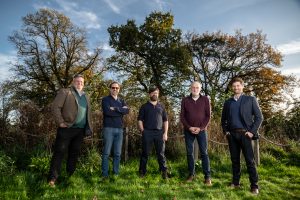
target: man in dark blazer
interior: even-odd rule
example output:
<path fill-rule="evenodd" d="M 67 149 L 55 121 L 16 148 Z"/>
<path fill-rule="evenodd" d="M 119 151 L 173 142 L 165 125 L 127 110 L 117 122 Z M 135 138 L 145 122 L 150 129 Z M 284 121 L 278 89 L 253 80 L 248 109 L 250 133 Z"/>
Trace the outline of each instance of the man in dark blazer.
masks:
<path fill-rule="evenodd" d="M 241 78 L 235 78 L 231 81 L 230 85 L 234 93 L 234 96 L 225 101 L 222 112 L 222 118 L 221 120 L 224 136 L 225 134 L 228 140 L 232 164 L 232 171 L 233 175 L 232 180 L 231 187 L 236 188 L 240 187 L 240 177 L 241 173 L 240 162 L 240 155 L 241 149 L 245 159 L 249 176 L 249 178 L 251 185 L 251 191 L 254 195 L 259 193 L 258 182 L 258 176 L 255 164 L 254 155 L 252 145 L 252 140 L 258 139 L 258 130 L 262 122 L 263 118 L 262 114 L 257 101 L 255 97 L 251 96 L 247 96 L 243 94 L 244 83 Z"/>

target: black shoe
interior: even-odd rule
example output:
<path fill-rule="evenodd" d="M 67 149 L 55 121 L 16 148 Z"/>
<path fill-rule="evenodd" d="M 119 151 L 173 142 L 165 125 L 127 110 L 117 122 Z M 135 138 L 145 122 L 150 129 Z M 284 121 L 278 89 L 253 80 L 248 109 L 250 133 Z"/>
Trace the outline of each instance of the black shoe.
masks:
<path fill-rule="evenodd" d="M 259 194 L 259 189 L 257 188 L 251 188 L 251 190 L 250 190 L 252 194 L 257 195 Z"/>
<path fill-rule="evenodd" d="M 165 179 L 169 178 L 167 171 L 163 171 L 162 174 L 162 178 Z"/>
<path fill-rule="evenodd" d="M 109 177 L 107 176 L 103 176 L 101 179 L 102 182 L 108 182 L 109 181 Z"/>
<path fill-rule="evenodd" d="M 140 178 L 144 178 L 146 174 L 144 173 L 140 173 L 139 176 Z"/>

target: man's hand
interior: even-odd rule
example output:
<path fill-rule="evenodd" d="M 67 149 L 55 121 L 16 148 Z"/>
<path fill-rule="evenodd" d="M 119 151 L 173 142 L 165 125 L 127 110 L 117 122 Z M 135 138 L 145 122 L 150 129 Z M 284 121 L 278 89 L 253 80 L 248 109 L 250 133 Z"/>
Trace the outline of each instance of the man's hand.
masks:
<path fill-rule="evenodd" d="M 114 111 L 116 109 L 114 107 L 110 107 L 110 110 Z"/>
<path fill-rule="evenodd" d="M 60 124 L 59 127 L 62 128 L 67 128 L 67 126 L 64 122 Z"/>
<path fill-rule="evenodd" d="M 199 134 L 201 130 L 201 128 L 197 127 L 196 126 L 195 134 Z"/>
<path fill-rule="evenodd" d="M 198 134 L 200 132 L 200 128 L 196 127 L 190 127 L 189 130 L 192 134 Z"/>
<path fill-rule="evenodd" d="M 245 136 L 251 139 L 253 139 L 251 138 L 255 135 L 253 134 L 252 133 L 247 131 L 245 134 Z"/>
<path fill-rule="evenodd" d="M 126 106 L 124 106 L 121 108 L 128 109 L 128 107 Z"/>
<path fill-rule="evenodd" d="M 228 139 L 230 135 L 231 135 L 229 131 L 228 130 L 225 134 L 225 137 Z"/>
<path fill-rule="evenodd" d="M 163 136 L 163 141 L 167 141 L 168 140 L 168 136 L 167 133 L 164 133 Z"/>

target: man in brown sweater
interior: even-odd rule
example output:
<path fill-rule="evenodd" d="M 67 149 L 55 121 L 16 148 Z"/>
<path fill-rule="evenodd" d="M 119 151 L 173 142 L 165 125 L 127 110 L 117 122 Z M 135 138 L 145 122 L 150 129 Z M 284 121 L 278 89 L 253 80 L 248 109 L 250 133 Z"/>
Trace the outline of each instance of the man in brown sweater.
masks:
<path fill-rule="evenodd" d="M 201 87 L 201 82 L 193 82 L 191 85 L 191 95 L 187 97 L 183 98 L 181 105 L 181 113 L 180 115 L 181 121 L 184 127 L 184 131 L 185 139 L 187 154 L 187 158 L 189 174 L 187 181 L 190 182 L 194 180 L 195 174 L 195 166 L 193 153 L 194 145 L 194 140 L 197 139 L 199 146 L 201 156 L 203 173 L 204 173 L 204 183 L 207 185 L 211 185 L 210 164 L 207 149 L 207 127 L 210 120 L 211 112 L 209 99 L 205 96 L 200 95 Z"/>
<path fill-rule="evenodd" d="M 53 155 L 51 162 L 49 176 L 48 178 L 50 186 L 55 186 L 56 181 L 60 172 L 61 164 L 65 153 L 68 152 L 67 164 L 66 168 L 68 175 L 72 175 L 74 173 L 81 145 L 84 137 L 87 133 L 91 133 L 91 116 L 90 105 L 88 96 L 84 93 L 83 89 L 84 83 L 84 79 L 82 75 L 75 75 L 73 79 L 72 86 L 69 88 L 62 88 L 58 93 L 52 104 L 52 110 L 57 126 L 58 126 Z"/>

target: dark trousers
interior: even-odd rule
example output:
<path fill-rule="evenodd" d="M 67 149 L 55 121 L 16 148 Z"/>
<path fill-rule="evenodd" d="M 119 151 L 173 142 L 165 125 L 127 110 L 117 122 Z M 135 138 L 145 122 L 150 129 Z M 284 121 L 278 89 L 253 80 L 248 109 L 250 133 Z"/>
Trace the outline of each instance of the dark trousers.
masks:
<path fill-rule="evenodd" d="M 245 135 L 245 131 L 231 131 L 229 136 L 227 136 L 231 158 L 232 164 L 232 171 L 233 175 L 232 182 L 236 185 L 238 185 L 240 180 L 241 173 L 240 160 L 240 155 L 241 149 L 244 156 L 246 162 L 248 174 L 249 174 L 249 179 L 251 184 L 251 188 L 258 188 L 258 176 L 255 164 L 253 148 L 252 147 L 252 140 L 246 136 Z"/>
<path fill-rule="evenodd" d="M 202 164 L 202 168 L 205 179 L 211 178 L 210 177 L 210 163 L 207 148 L 207 133 L 206 131 L 202 131 L 198 133 L 200 134 L 192 134 L 190 131 L 186 130 L 184 131 L 186 147 L 187 154 L 187 158 L 189 174 L 190 176 L 193 175 L 194 177 L 195 173 L 195 169 L 194 152 L 194 142 L 196 138 L 199 146 Z"/>
<path fill-rule="evenodd" d="M 62 161 L 66 152 L 68 152 L 67 162 L 66 169 L 68 175 L 72 175 L 74 173 L 80 150 L 84 135 L 84 129 L 82 128 L 58 128 L 57 130 L 57 134 L 55 142 L 54 151 L 51 162 L 49 175 L 48 179 L 51 180 L 56 180 L 60 173 Z"/>
<path fill-rule="evenodd" d="M 147 170 L 147 163 L 150 152 L 151 152 L 153 143 L 154 143 L 155 149 L 160 171 L 165 171 L 167 170 L 165 152 L 165 143 L 163 140 L 163 131 L 161 130 L 144 130 L 142 137 L 142 153 L 140 161 L 140 165 L 139 170 L 140 174 L 146 174 Z"/>

